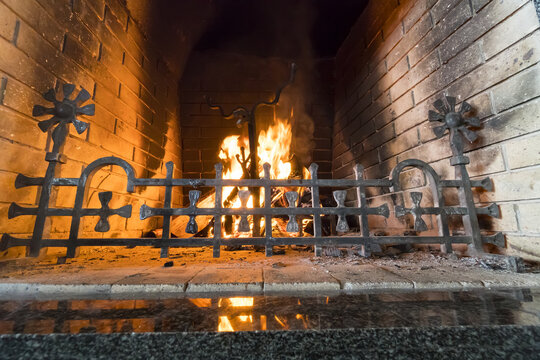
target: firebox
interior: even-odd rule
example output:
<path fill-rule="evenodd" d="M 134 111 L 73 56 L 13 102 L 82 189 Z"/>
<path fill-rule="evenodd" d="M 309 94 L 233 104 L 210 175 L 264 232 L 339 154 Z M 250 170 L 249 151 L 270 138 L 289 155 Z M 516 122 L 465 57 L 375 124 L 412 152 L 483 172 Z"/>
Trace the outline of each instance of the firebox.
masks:
<path fill-rule="evenodd" d="M 270 256 L 291 250 L 318 256 L 344 250 L 365 258 L 394 249 L 426 249 L 478 256 L 493 253 L 539 260 L 538 233 L 533 217 L 538 207 L 538 99 L 539 21 L 533 1 L 344 1 L 338 6 L 330 0 L 307 1 L 168 1 L 164 2 L 104 0 L 66 2 L 35 0 L 35 9 L 24 2 L 0 0 L 6 24 L 2 29 L 0 106 L 5 124 L 0 140 L 6 154 L 0 168 L 5 190 L 3 197 L 1 258 L 54 257 L 61 263 L 75 257 L 98 253 L 101 247 L 120 247 L 115 255 L 127 256 L 143 247 L 159 249 L 159 258 L 169 258 L 179 248 L 201 248 L 216 257 L 246 248 Z"/>

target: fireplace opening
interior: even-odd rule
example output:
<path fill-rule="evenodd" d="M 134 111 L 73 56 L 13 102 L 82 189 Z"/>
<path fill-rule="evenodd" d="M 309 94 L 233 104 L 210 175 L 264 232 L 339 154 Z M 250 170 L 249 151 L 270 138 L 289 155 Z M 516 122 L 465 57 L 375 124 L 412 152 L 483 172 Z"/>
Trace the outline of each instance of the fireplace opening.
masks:
<path fill-rule="evenodd" d="M 128 1 L 105 0 L 42 8 L 51 25 L 45 28 L 24 5 L 1 1 L 11 28 L 0 34 L 8 57 L 1 59 L 0 108 L 11 121 L 0 137 L 8 155 L 0 170 L 8 190 L 1 200 L 4 218 L 1 260 L 6 268 L 15 269 L 37 257 L 45 269 L 58 262 L 62 266 L 150 265 L 262 261 L 270 255 L 297 257 L 328 255 L 391 258 L 421 251 L 437 251 L 445 257 L 494 254 L 538 260 L 538 232 L 531 217 L 537 207 L 536 156 L 538 89 L 534 80 L 537 72 L 538 20 L 533 3 L 414 1 L 286 1 Z"/>

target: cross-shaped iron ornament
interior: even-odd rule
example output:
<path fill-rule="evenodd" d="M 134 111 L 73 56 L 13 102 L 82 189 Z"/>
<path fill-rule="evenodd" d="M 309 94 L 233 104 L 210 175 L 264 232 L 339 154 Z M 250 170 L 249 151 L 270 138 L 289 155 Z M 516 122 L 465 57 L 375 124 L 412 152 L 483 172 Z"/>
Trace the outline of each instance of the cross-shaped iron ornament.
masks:
<path fill-rule="evenodd" d="M 100 232 L 106 232 L 110 230 L 110 224 L 108 218 L 113 215 L 118 215 L 125 218 L 130 218 L 132 211 L 132 205 L 127 205 L 122 207 L 118 209 L 112 209 L 108 206 L 112 198 L 112 192 L 108 191 L 106 192 L 101 192 L 98 194 L 101 205 L 101 209 L 98 209 L 98 214 L 100 218 L 98 222 L 95 227 L 95 231 Z"/>
<path fill-rule="evenodd" d="M 338 190 L 333 192 L 333 195 L 335 200 L 337 204 L 337 208 L 345 208 L 346 190 Z M 346 232 L 349 231 L 349 227 L 344 214 L 338 214 L 338 220 L 336 226 L 336 231 L 340 233 Z"/>
<path fill-rule="evenodd" d="M 247 215 L 242 215 L 238 226 L 238 232 L 246 233 L 250 231 L 250 226 Z M 251 193 L 249 190 L 240 190 L 238 193 L 239 198 L 241 202 L 241 207 L 242 209 L 246 209 Z"/>
<path fill-rule="evenodd" d="M 299 225 L 295 214 L 287 215 L 290 217 L 286 226 L 286 231 L 290 233 L 296 233 L 300 231 Z M 285 193 L 285 195 L 288 203 L 288 207 L 291 208 L 295 208 L 297 207 L 297 203 L 299 196 L 298 192 L 294 191 L 289 191 Z"/>
<path fill-rule="evenodd" d="M 404 216 L 409 213 L 413 215 L 414 219 L 414 230 L 420 232 L 428 230 L 427 224 L 425 222 L 422 218 L 422 214 L 427 214 L 430 212 L 426 212 L 426 209 L 422 208 L 420 204 L 423 196 L 422 192 L 412 192 L 410 194 L 413 204 L 412 208 L 408 209 L 401 206 L 395 206 L 395 216 L 399 218 Z"/>
<path fill-rule="evenodd" d="M 194 213 L 193 215 L 189 215 L 190 218 L 186 227 L 186 233 L 191 234 L 196 234 L 198 231 L 198 225 L 196 221 L 196 216 Z M 190 209 L 194 209 L 197 207 L 196 205 L 199 200 L 201 193 L 201 191 L 197 190 L 190 190 L 189 193 L 190 206 L 189 207 Z"/>

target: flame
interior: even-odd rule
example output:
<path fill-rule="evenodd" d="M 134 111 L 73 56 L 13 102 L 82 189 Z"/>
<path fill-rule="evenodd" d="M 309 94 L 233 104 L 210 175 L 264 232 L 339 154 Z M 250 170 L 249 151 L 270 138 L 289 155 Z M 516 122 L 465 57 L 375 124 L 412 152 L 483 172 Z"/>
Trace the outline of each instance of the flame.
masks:
<path fill-rule="evenodd" d="M 269 163 L 271 166 L 271 171 L 270 176 L 274 179 L 286 179 L 291 175 L 290 148 L 292 140 L 292 131 L 291 126 L 286 120 L 284 121 L 277 120 L 277 122 L 269 127 L 267 131 L 261 131 L 258 140 L 258 155 L 261 167 L 265 163 Z M 262 177 L 264 174 L 263 170 L 258 174 Z"/>
<path fill-rule="evenodd" d="M 260 131 L 258 138 L 258 146 L 257 153 L 259 160 L 258 168 L 260 177 L 264 176 L 263 164 L 268 162 L 271 166 L 271 179 L 286 179 L 291 175 L 290 150 L 292 139 L 292 127 L 288 119 L 282 119 L 274 118 L 274 122 L 265 130 Z M 236 157 L 242 158 L 242 153 L 241 148 L 245 148 L 245 157 L 249 160 L 249 144 L 246 139 L 240 136 L 234 135 L 225 138 L 220 147 L 219 158 L 224 162 L 226 170 L 224 170 L 223 179 L 240 179 L 243 175 L 243 171 L 242 166 Z M 224 192 L 224 199 L 232 189 L 228 193 Z M 291 112 L 291 118 L 294 113 Z"/>
<path fill-rule="evenodd" d="M 274 117 L 273 123 L 265 130 L 260 131 L 258 138 L 257 150 L 258 160 L 257 168 L 259 172 L 260 178 L 264 176 L 263 164 L 268 163 L 271 165 L 270 176 L 273 179 L 287 179 L 291 174 L 292 169 L 290 149 L 292 141 L 292 126 L 288 119 L 281 119 Z M 239 160 L 247 159 L 249 162 L 249 144 L 246 138 L 234 135 L 226 137 L 223 141 L 220 147 L 219 157 L 224 165 L 223 179 L 241 179 L 244 175 L 244 170 Z M 241 208 L 241 201 L 237 195 L 232 202 L 227 205 L 232 208 Z M 223 187 L 223 197 L 224 203 L 233 190 L 233 187 Z M 249 208 L 254 208 L 253 199 L 251 195 L 246 205 Z M 264 190 L 261 188 L 260 205 L 262 206 L 264 202 Z M 253 226 L 252 216 L 248 217 L 251 229 Z M 249 233 L 237 234 L 236 237 L 249 236 Z M 239 218 L 235 218 L 234 223 L 234 227 L 236 230 Z M 260 227 L 264 228 L 264 219 L 261 219 L 261 223 Z M 234 234 L 225 234 L 226 239 Z M 291 109 L 290 119 L 294 116 Z M 243 147 L 244 153 L 241 152 Z"/>

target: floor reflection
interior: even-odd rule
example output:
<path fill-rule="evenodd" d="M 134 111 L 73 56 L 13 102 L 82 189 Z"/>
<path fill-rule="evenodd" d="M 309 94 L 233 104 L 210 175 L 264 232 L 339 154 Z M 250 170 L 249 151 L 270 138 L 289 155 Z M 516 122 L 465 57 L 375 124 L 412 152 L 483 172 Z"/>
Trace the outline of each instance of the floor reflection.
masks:
<path fill-rule="evenodd" d="M 387 293 L 355 295 L 300 297 L 266 296 L 218 298 L 190 298 L 155 300 L 71 300 L 49 301 L 0 301 L 0 334 L 20 333 L 42 334 L 53 333 L 85 333 L 211 331 L 251 331 L 392 327 L 456 326 L 461 325 L 503 325 L 507 324 L 540 325 L 540 291 L 517 290 L 511 291 L 457 292 Z"/>

